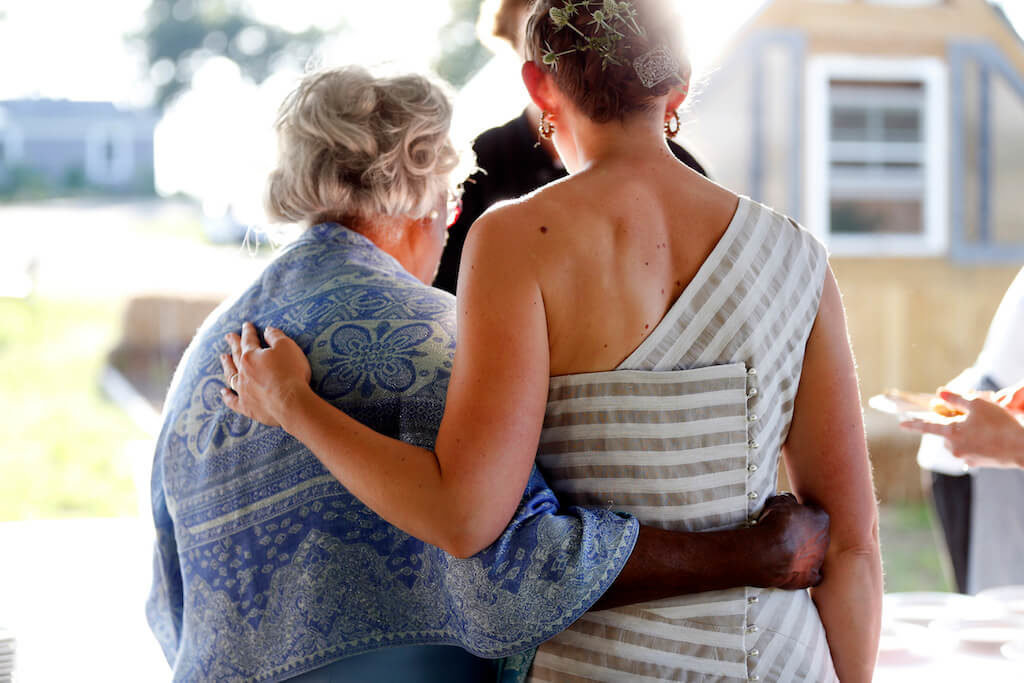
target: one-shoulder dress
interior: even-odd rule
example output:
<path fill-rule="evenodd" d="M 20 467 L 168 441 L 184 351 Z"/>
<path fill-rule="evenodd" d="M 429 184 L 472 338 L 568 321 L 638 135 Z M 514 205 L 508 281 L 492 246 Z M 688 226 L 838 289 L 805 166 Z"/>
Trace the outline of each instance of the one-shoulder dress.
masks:
<path fill-rule="evenodd" d="M 827 263 L 824 247 L 792 220 L 746 198 L 741 198 L 734 218 L 699 271 L 648 338 L 614 371 L 552 377 L 537 464 L 565 504 L 600 506 L 632 514 L 644 524 L 675 530 L 704 531 L 734 528 L 755 523 L 766 499 L 775 493 L 780 452 L 789 430 L 807 340 L 817 314 Z M 740 587 L 585 614 L 577 623 L 539 648 L 530 673 L 530 681 L 596 681 L 648 683 L 658 681 L 837 681 L 823 626 L 808 592 Z"/>

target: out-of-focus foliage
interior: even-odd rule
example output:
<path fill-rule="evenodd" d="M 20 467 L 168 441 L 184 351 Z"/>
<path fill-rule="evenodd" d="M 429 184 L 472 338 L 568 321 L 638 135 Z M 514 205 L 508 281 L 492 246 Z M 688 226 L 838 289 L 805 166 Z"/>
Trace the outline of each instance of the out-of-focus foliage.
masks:
<path fill-rule="evenodd" d="M 188 88 L 196 72 L 208 60 L 215 57 L 225 57 L 236 63 L 244 75 L 258 83 L 266 79 L 275 69 L 287 64 L 302 66 L 323 40 L 324 30 L 311 28 L 301 33 L 294 33 L 261 22 L 249 14 L 239 0 L 152 0 L 146 14 L 146 27 L 136 37 L 145 44 L 149 79 L 156 91 L 155 104 L 161 110 L 180 92 Z"/>
<path fill-rule="evenodd" d="M 441 51 L 434 65 L 438 74 L 457 87 L 464 85 L 491 57 L 491 52 L 478 41 L 476 30 L 476 25 L 483 0 L 450 0 L 452 11 L 452 19 L 440 30 L 439 37 Z"/>
<path fill-rule="evenodd" d="M 26 164 L 17 164 L 10 167 L 0 180 L 0 203 L 15 201 L 32 201 L 58 198 L 85 197 L 149 196 L 155 194 L 153 169 L 140 168 L 132 180 L 121 185 L 107 186 L 90 183 L 84 167 L 77 165 L 68 166 L 60 176 L 55 178 L 49 176 L 38 169 Z"/>

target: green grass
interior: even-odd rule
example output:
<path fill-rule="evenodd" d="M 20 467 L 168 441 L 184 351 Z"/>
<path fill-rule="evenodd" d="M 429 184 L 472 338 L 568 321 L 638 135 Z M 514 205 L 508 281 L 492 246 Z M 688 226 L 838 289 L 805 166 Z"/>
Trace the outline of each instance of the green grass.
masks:
<path fill-rule="evenodd" d="M 131 464 L 124 455 L 127 442 L 146 437 L 122 412 L 102 395 L 98 381 L 107 353 L 115 343 L 120 325 L 121 306 L 120 302 L 29 300 L 0 300 L 0 474 L 0 520 L 132 515 L 136 510 Z"/>
<path fill-rule="evenodd" d="M 926 503 L 887 504 L 881 508 L 881 539 L 886 592 L 927 591 L 952 591 L 952 585 L 940 558 L 938 535 L 933 529 L 931 514 Z"/>

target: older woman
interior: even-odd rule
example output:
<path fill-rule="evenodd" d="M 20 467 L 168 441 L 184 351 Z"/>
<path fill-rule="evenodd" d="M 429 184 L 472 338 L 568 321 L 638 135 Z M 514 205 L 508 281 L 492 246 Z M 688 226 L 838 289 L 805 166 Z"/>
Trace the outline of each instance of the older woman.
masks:
<path fill-rule="evenodd" d="M 774 501 L 758 529 L 694 536 L 638 529 L 636 522 L 600 507 L 558 513 L 556 500 L 536 473 L 515 494 L 522 501 L 498 542 L 472 559 L 457 559 L 386 524 L 337 482 L 299 441 L 226 410 L 220 400 L 222 336 L 250 318 L 289 330 L 310 356 L 313 383 L 320 395 L 374 429 L 419 447 L 432 448 L 440 420 L 456 344 L 454 298 L 429 286 L 444 242 L 450 176 L 457 160 L 447 136 L 451 112 L 443 91 L 420 76 L 377 78 L 355 67 L 309 75 L 283 105 L 279 118 L 280 162 L 269 183 L 268 206 L 273 217 L 308 227 L 241 296 L 218 309 L 200 330 L 174 380 L 154 463 L 153 502 L 158 537 L 149 618 L 178 680 L 281 680 L 302 675 L 304 680 L 472 682 L 495 675 L 490 665 L 451 645 L 459 645 L 481 656 L 500 657 L 528 649 L 564 629 L 602 597 L 609 605 L 627 601 L 640 590 L 655 596 L 755 582 L 770 585 L 813 584 L 827 540 L 825 516 L 784 499 Z"/>

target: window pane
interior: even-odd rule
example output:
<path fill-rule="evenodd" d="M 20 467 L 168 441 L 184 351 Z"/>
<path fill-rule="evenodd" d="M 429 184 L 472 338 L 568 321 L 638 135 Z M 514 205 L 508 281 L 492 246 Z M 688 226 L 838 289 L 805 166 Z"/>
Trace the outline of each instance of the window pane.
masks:
<path fill-rule="evenodd" d="M 910 171 L 917 172 L 919 175 L 922 171 L 922 164 L 919 162 L 906 162 L 890 161 L 884 163 L 883 166 L 886 170 L 903 171 Z"/>
<path fill-rule="evenodd" d="M 911 236 L 924 234 L 923 206 L 926 182 L 925 165 L 924 124 L 925 88 L 922 82 L 872 81 L 832 81 L 830 87 L 832 131 L 829 145 L 830 232 L 839 235 L 892 235 Z"/>
<path fill-rule="evenodd" d="M 869 169 L 871 166 L 867 161 L 834 161 L 832 164 L 832 168 L 834 172 L 841 172 L 845 170 L 863 171 Z"/>
<path fill-rule="evenodd" d="M 864 141 L 868 139 L 868 112 L 864 109 L 841 107 L 834 107 L 832 113 L 832 139 L 840 141 Z"/>
<path fill-rule="evenodd" d="M 883 117 L 884 139 L 891 142 L 918 142 L 922 140 L 921 121 L 921 113 L 919 109 L 890 109 L 885 111 Z"/>
<path fill-rule="evenodd" d="M 922 202 L 915 199 L 901 200 L 868 199 L 850 200 L 833 199 L 831 203 L 831 232 L 838 234 L 923 234 L 923 213 Z"/>

